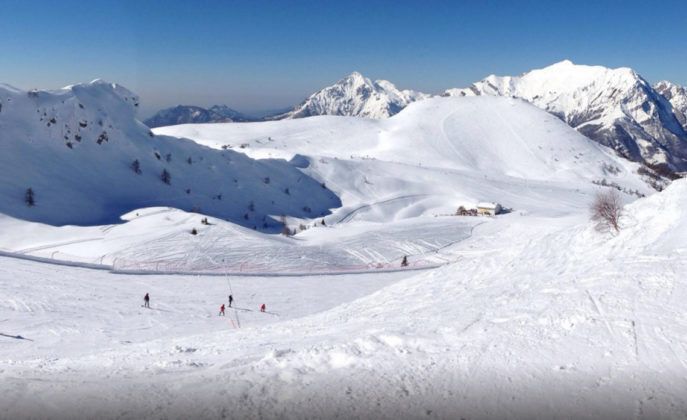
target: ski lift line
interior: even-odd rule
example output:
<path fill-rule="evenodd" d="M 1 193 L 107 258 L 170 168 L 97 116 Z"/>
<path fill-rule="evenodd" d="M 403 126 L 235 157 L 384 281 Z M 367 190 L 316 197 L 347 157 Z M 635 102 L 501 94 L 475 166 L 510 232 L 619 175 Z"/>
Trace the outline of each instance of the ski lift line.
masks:
<path fill-rule="evenodd" d="M 225 278 L 227 281 L 229 287 L 230 293 L 230 294 L 233 298 L 233 288 L 229 277 L 228 270 L 225 269 Z M 240 321 L 238 314 L 238 311 L 234 308 L 232 308 L 238 325 L 238 328 L 241 328 Z M 210 259 L 212 264 L 216 264 L 216 262 L 212 257 L 206 256 L 207 259 Z M 225 261 L 223 258 L 222 260 L 223 266 Z M 230 306 L 231 308 L 231 302 L 229 302 Z"/>

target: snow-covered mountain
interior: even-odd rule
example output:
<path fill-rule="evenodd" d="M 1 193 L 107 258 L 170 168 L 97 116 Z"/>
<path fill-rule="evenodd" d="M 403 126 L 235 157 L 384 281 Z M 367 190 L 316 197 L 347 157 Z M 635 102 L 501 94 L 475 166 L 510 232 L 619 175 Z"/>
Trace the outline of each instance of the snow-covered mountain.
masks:
<path fill-rule="evenodd" d="M 179 106 L 163 109 L 143 122 L 150 128 L 173 125 L 195 123 L 211 123 L 252 121 L 253 119 L 244 115 L 238 111 L 232 109 L 225 105 L 215 105 L 207 109 L 201 107 L 189 105 L 177 105 Z"/>
<path fill-rule="evenodd" d="M 321 115 L 357 116 L 377 119 L 386 118 L 396 114 L 412 102 L 429 97 L 430 95 L 410 90 L 400 90 L 391 83 L 385 80 L 372 81 L 356 71 L 332 85 L 327 87 L 311 95 L 303 102 L 290 111 L 286 113 L 272 117 L 271 119 L 290 119 Z"/>
<path fill-rule="evenodd" d="M 660 81 L 653 86 L 655 90 L 669 100 L 678 118 L 687 130 L 687 88 L 674 84 L 668 81 Z"/>
<path fill-rule="evenodd" d="M 166 206 L 213 215 L 252 228 L 270 230 L 279 229 L 280 223 L 269 216 L 287 215 L 312 216 L 328 213 L 328 209 L 341 204 L 337 196 L 284 160 L 256 160 L 230 150 L 212 150 L 187 140 L 155 135 L 134 117 L 139 98 L 120 85 L 97 80 L 87 84 L 79 84 L 55 91 L 24 91 L 5 85 L 0 87 L 0 213 L 24 219 L 59 225 L 117 223 L 121 214 L 143 207 Z"/>
<path fill-rule="evenodd" d="M 674 169 L 687 170 L 687 130 L 680 120 L 682 113 L 675 111 L 671 102 L 634 71 L 628 68 L 611 69 L 599 66 L 576 65 L 566 60 L 545 68 L 534 70 L 517 77 L 491 75 L 465 89 L 450 89 L 445 92 L 446 96 L 496 95 L 522 98 L 559 117 L 571 126 L 591 139 L 613 148 L 623 156 L 636 161 L 646 161 L 653 164 L 667 164 Z"/>

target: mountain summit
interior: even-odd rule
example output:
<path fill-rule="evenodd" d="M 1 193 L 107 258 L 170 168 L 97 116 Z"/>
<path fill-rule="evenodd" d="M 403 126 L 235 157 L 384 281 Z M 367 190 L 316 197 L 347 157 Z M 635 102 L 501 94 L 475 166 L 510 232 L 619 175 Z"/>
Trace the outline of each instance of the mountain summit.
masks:
<path fill-rule="evenodd" d="M 613 148 L 623 156 L 635 161 L 644 161 L 657 165 L 666 164 L 673 169 L 687 170 L 687 129 L 684 122 L 684 113 L 676 110 L 680 103 L 677 98 L 674 104 L 634 71 L 628 68 L 612 69 L 600 66 L 575 65 L 569 59 L 542 69 L 533 70 L 517 77 L 491 75 L 465 89 L 451 89 L 444 92 L 445 96 L 462 96 L 491 95 L 521 98 L 557 116 L 586 136 L 600 143 Z"/>
<path fill-rule="evenodd" d="M 289 112 L 274 117 L 271 119 L 290 119 L 321 115 L 356 116 L 377 119 L 387 118 L 399 112 L 409 104 L 416 101 L 431 96 L 426 94 L 409 90 L 399 90 L 392 83 L 385 80 L 372 81 L 356 71 L 335 83 L 313 94 Z"/>

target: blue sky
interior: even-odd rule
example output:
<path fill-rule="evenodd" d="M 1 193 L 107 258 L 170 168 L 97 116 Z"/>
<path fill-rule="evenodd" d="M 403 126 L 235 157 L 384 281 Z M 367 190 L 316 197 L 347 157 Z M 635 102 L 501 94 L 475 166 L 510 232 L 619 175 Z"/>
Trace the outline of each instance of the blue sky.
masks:
<path fill-rule="evenodd" d="M 665 78 L 687 86 L 687 1 L 644 2 L 634 1 L 371 1 L 257 1 L 167 1 L 71 1 L 0 0 L 0 81 L 24 88 L 53 88 L 98 78 L 119 82 L 142 95 L 144 115 L 162 107 L 181 103 L 205 106 L 221 102 L 247 113 L 286 107 L 355 70 L 371 78 L 385 78 L 400 87 L 435 93 L 451 87 L 462 87 L 489 74 L 517 74 L 568 58 L 577 63 L 632 67 L 651 82 Z"/>

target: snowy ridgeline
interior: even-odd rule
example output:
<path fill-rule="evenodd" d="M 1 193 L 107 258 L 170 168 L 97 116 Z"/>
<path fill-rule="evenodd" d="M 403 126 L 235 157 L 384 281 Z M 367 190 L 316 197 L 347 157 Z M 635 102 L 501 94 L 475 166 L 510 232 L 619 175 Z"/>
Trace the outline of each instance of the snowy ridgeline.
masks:
<path fill-rule="evenodd" d="M 665 165 L 674 170 L 685 171 L 687 167 L 687 149 L 684 145 L 687 140 L 687 93 L 685 89 L 667 82 L 661 82 L 653 86 L 630 68 L 612 69 L 600 66 L 576 65 L 566 60 L 545 68 L 534 70 L 517 77 L 492 75 L 464 89 L 449 89 L 444 94 L 448 96 L 492 95 L 521 98 L 555 115 L 591 139 L 615 149 L 619 154 L 635 161 L 645 161 L 654 165 Z"/>
<path fill-rule="evenodd" d="M 687 154 L 684 145 L 687 140 L 687 89 L 664 80 L 652 86 L 632 69 L 578 65 L 566 60 L 544 68 L 533 70 L 517 77 L 491 75 L 467 88 L 446 89 L 443 96 L 464 96 L 489 95 L 521 98 L 558 117 L 576 130 L 601 144 L 611 147 L 623 157 L 650 165 L 652 170 L 668 176 L 676 176 L 673 172 L 687 170 Z M 409 90 L 400 90 L 386 80 L 373 81 L 356 72 L 314 93 L 290 111 L 267 119 L 290 119 L 322 115 L 351 116 L 382 119 L 395 115 L 410 104 L 434 96 Z M 152 127 L 176 124 L 251 120 L 230 109 L 216 106 L 207 110 L 198 107 L 180 106 L 162 111 L 145 123 Z"/>
<path fill-rule="evenodd" d="M 155 135 L 134 117 L 139 98 L 121 86 L 100 81 L 77 85 L 58 91 L 22 91 L 6 86 L 0 87 L 0 212 L 19 218 L 57 225 L 69 224 L 88 225 L 118 222 L 121 215 L 137 208 L 167 206 L 219 217 L 250 228 L 278 232 L 282 225 L 277 216 L 315 217 L 329 213 L 329 209 L 340 205 L 339 199 L 321 184 L 285 161 L 254 160 L 233 151 L 216 152 L 189 141 Z"/>

